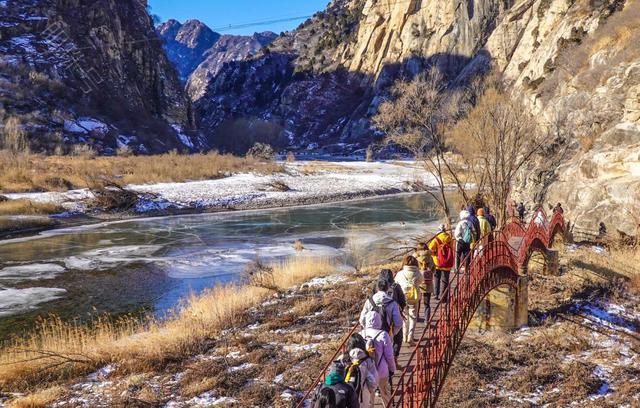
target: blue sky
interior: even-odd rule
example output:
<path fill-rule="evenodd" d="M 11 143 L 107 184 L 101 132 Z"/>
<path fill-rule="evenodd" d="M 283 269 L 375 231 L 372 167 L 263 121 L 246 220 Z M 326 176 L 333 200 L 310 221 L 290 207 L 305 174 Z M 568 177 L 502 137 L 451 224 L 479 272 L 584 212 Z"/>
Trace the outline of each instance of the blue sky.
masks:
<path fill-rule="evenodd" d="M 251 34 L 257 31 L 273 31 L 277 33 L 290 30 L 298 26 L 303 20 L 272 22 L 268 24 L 237 28 L 228 28 L 229 25 L 233 26 L 251 23 L 278 20 L 302 16 L 310 15 L 325 8 L 329 0 L 192 0 L 149 0 L 148 2 L 152 9 L 152 13 L 159 15 L 163 22 L 172 18 L 182 22 L 189 19 L 197 19 L 203 22 L 216 31 L 223 33 L 238 34 Z"/>

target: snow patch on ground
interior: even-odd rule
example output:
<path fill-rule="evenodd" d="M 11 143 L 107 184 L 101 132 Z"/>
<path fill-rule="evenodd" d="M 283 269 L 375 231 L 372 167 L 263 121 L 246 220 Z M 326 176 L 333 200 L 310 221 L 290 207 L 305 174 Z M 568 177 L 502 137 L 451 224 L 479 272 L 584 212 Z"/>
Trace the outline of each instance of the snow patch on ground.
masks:
<path fill-rule="evenodd" d="M 337 201 L 357 195 L 370 196 L 382 192 L 405 192 L 412 191 L 411 184 L 416 181 L 429 185 L 434 185 L 434 179 L 414 162 L 301 162 L 283 163 L 287 172 L 274 175 L 264 175 L 249 173 L 235 174 L 222 179 L 175 183 L 164 183 L 149 185 L 130 185 L 125 188 L 135 191 L 153 194 L 157 199 L 141 203 L 136 210 L 141 213 L 167 208 L 171 206 L 178 208 L 188 207 L 195 208 L 268 208 L 295 203 L 307 204 L 322 201 Z M 93 198 L 93 194 L 87 190 L 74 190 L 66 192 L 56 192 L 13 194 L 6 195 L 11 199 L 24 198 L 40 202 L 63 204 L 68 210 L 74 210 L 72 204 L 82 200 Z M 69 122 L 64 124 L 68 131 L 87 132 L 108 126 L 93 119 L 86 119 L 75 122 Z M 285 192 L 268 190 L 264 188 L 275 180 L 281 181 L 291 189 Z M 120 145 L 128 144 L 129 140 L 122 136 L 117 140 Z M 82 210 L 77 204 L 74 209 Z"/>
<path fill-rule="evenodd" d="M 333 285 L 344 282 L 348 279 L 344 276 L 340 275 L 331 275 L 333 276 L 315 278 L 306 283 L 303 284 L 302 287 L 319 287 Z"/>
<path fill-rule="evenodd" d="M 225 404 L 232 404 L 238 401 L 234 399 L 229 397 L 217 397 L 215 392 L 210 391 L 193 398 L 186 402 L 187 406 L 193 406 L 202 407 L 215 406 Z M 169 404 L 166 406 L 169 407 Z"/>

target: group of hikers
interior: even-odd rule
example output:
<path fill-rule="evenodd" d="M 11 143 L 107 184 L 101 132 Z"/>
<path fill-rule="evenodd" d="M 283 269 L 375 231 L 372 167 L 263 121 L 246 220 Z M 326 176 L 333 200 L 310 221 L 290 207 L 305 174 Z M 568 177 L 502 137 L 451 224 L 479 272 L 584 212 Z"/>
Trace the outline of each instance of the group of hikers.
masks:
<path fill-rule="evenodd" d="M 371 290 L 371 294 L 364 303 L 359 319 L 362 330 L 351 335 L 346 344 L 345 353 L 332 362 L 324 382 L 318 388 L 313 399 L 314 408 L 373 408 L 376 398 L 381 398 L 385 406 L 392 398 L 392 379 L 395 372 L 403 368 L 397 363 L 402 346 L 415 347 L 415 328 L 423 304 L 425 321 L 429 321 L 431 313 L 431 296 L 447 303 L 450 272 L 468 272 L 469 253 L 478 241 L 497 227 L 497 221 L 487 206 L 477 208 L 470 204 L 461 210 L 460 217 L 452 235 L 445 225 L 440 226 L 438 234 L 429 241 L 419 243 L 413 253 L 404 256 L 400 270 L 395 273 L 389 269 L 383 269 Z"/>

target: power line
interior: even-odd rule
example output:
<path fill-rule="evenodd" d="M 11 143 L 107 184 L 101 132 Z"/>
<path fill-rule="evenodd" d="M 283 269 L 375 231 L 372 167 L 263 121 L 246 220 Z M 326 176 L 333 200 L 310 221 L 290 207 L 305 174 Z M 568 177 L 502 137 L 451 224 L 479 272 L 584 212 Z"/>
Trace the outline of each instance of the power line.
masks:
<path fill-rule="evenodd" d="M 300 20 L 305 20 L 315 16 L 315 14 L 311 15 L 299 16 L 284 18 L 259 20 L 251 22 L 229 25 L 211 28 L 212 31 L 218 31 L 216 32 L 233 30 L 261 26 L 283 22 L 295 21 Z M 119 44 L 133 44 L 154 41 L 164 42 L 163 38 L 157 37 L 149 38 L 119 42 Z M 400 0 L 379 4 L 386 6 L 392 6 L 400 4 L 408 4 L 418 1 L 416 0 Z M 87 46 L 85 47 L 74 47 L 73 49 L 63 50 L 68 52 L 95 49 L 95 46 Z M 53 54 L 61 52 L 60 48 L 55 50 L 41 52 L 41 54 Z M 377 25 L 377 23 L 359 23 L 358 28 L 371 25 Z M 424 5 L 416 8 L 412 11 L 414 13 L 426 7 Z M 389 17 L 389 13 L 379 15 Z M 364 7 L 361 12 L 363 13 L 368 9 Z"/>

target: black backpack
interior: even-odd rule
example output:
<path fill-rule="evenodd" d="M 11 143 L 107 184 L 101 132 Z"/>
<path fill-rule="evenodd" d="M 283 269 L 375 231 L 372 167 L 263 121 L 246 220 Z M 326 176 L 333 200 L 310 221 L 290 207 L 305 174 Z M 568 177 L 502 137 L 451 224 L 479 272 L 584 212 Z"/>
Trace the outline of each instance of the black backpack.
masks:
<path fill-rule="evenodd" d="M 351 386 L 354 390 L 360 402 L 362 402 L 362 374 L 360 368 L 360 363 L 356 364 L 352 364 L 348 367 L 346 376 L 345 377 L 345 382 Z"/>
<path fill-rule="evenodd" d="M 391 333 L 391 323 L 389 314 L 388 314 L 386 305 L 379 306 L 374 302 L 373 297 L 369 297 L 369 301 L 372 307 L 372 310 L 378 313 L 381 317 L 382 322 L 382 326 L 381 330 L 388 332 L 386 333 Z"/>

